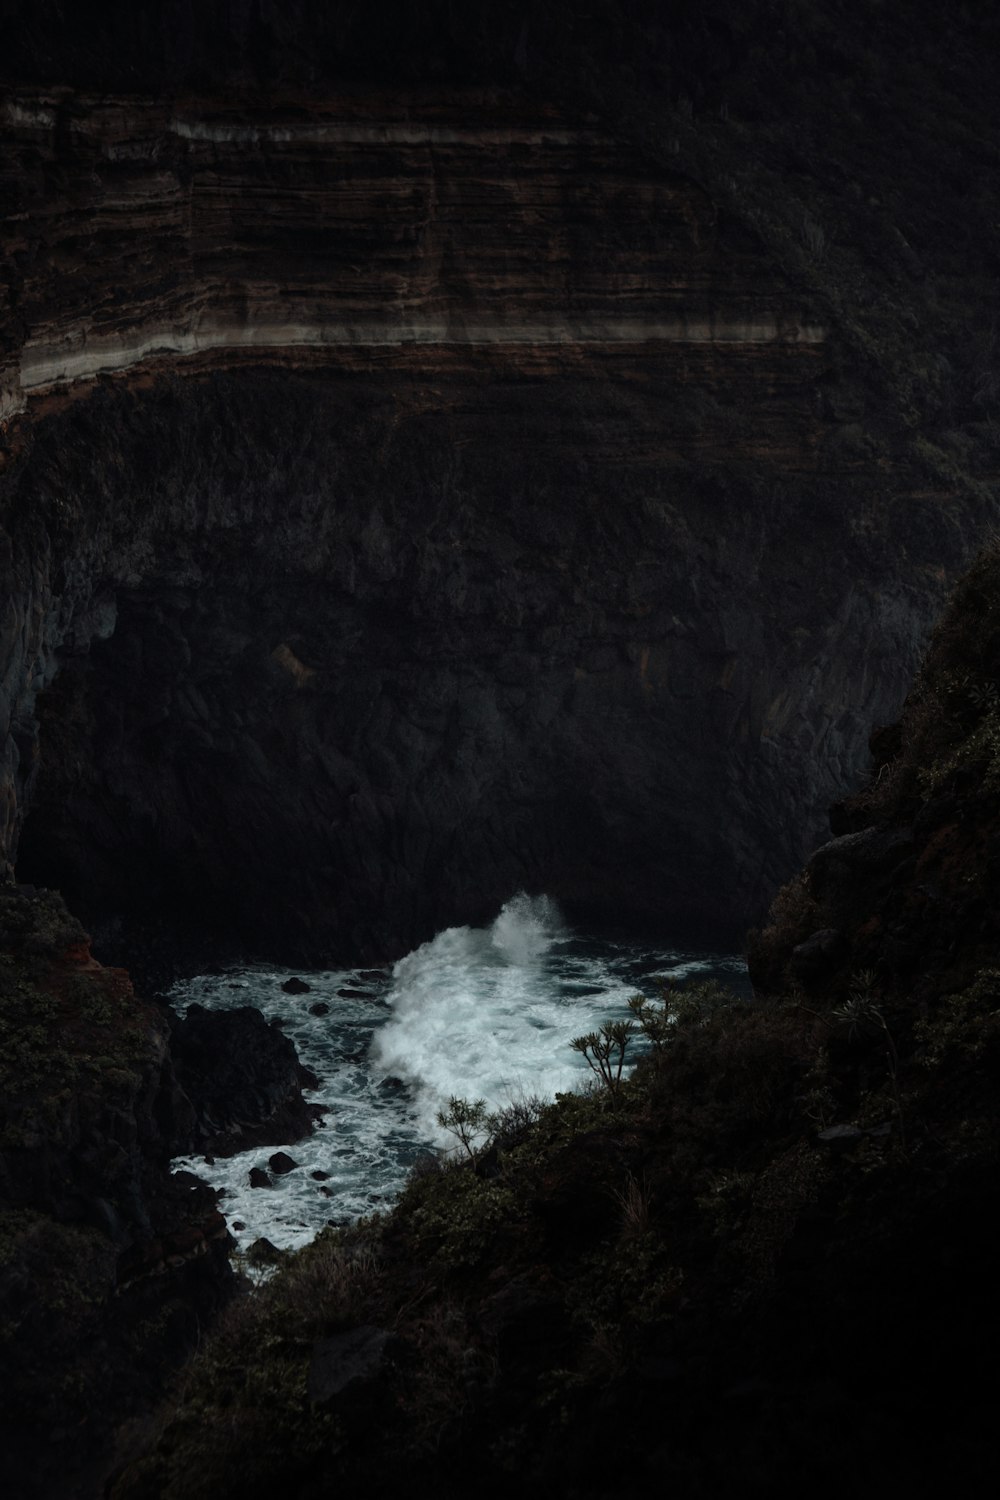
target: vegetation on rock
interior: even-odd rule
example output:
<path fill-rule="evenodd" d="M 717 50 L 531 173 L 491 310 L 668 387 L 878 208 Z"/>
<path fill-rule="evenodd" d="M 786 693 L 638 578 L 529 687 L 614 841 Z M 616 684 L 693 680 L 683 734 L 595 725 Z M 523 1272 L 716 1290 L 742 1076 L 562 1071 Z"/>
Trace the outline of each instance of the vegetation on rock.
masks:
<path fill-rule="evenodd" d="M 855 828 L 821 851 L 754 943 L 755 1002 L 708 990 L 632 1006 L 652 1042 L 630 1074 L 536 1109 L 513 1139 L 494 1140 L 414 1177 L 392 1213 L 322 1236 L 226 1318 L 168 1402 L 155 1450 L 120 1478 L 115 1500 L 268 1494 L 279 1477 L 298 1495 L 396 1493 L 403 1474 L 448 1496 L 518 1484 L 525 1494 L 640 1496 L 660 1482 L 690 1496 L 796 1482 L 826 1494 L 862 1472 L 869 1487 L 946 1483 L 978 1494 L 992 1466 L 976 1354 L 998 1311 L 988 1227 L 996 1207 L 1000 1041 L 1000 934 L 984 903 L 988 874 L 982 851 L 996 810 L 982 723 L 994 710 L 989 693 L 950 697 L 956 672 L 989 684 L 1000 667 L 1000 550 L 977 562 L 943 621 L 898 730 L 879 732 L 873 784 L 835 816 Z M 387 1332 L 380 1358 L 328 1400 L 310 1399 L 310 1374 L 326 1339 L 369 1325 Z M 834 955 L 796 968 L 795 952 L 837 921 Z M 450 1112 L 464 1123 L 476 1107 L 455 1099 Z M 887 837 L 906 817 L 907 841 Z"/>
<path fill-rule="evenodd" d="M 91 957 L 88 937 L 55 893 L 22 886 L 0 886 L 0 1383 L 3 1389 L 0 1429 L 4 1478 L 18 1499 L 97 1493 L 114 1458 L 116 1436 L 156 1400 L 167 1374 L 189 1354 L 205 1324 L 234 1291 L 235 1279 L 227 1262 L 227 1227 L 207 1186 L 169 1171 L 169 1159 L 195 1121 L 195 1110 L 175 1080 L 168 1048 L 169 1026 L 164 1009 L 138 999 L 124 970 L 105 968 Z"/>

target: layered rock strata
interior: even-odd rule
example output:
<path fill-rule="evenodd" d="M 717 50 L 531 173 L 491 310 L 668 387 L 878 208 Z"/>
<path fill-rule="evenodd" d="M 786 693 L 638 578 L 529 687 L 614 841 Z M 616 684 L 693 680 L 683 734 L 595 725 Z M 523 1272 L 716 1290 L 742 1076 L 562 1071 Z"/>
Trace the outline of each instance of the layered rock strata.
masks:
<path fill-rule="evenodd" d="M 720 246 L 712 203 L 691 182 L 637 170 L 631 149 L 592 128 L 574 126 L 555 112 L 496 95 L 443 101 L 406 95 L 247 114 L 192 100 L 173 107 L 141 100 L 89 97 L 56 91 L 47 96 L 9 94 L 0 106 L 10 150 L 5 172 L 4 273 L 11 310 L 2 385 L 5 418 L 23 410 L 28 400 L 128 369 L 177 360 L 214 367 L 237 360 L 335 358 L 340 350 L 399 351 L 414 345 L 466 352 L 485 346 L 582 351 L 677 343 L 755 345 L 822 342 L 823 329 L 769 267 L 740 275 L 750 247 Z"/>
<path fill-rule="evenodd" d="M 801 856 L 823 807 L 863 757 L 867 723 L 894 712 L 935 600 L 975 529 L 975 506 L 940 493 L 893 451 L 891 437 L 863 424 L 867 394 L 823 320 L 755 237 L 689 177 L 647 164 L 597 125 L 512 94 L 351 96 L 250 106 L 83 96 L 59 89 L 4 97 L 10 151 L 4 166 L 8 442 L 3 847 L 31 879 L 58 881 L 90 922 L 158 925 L 168 952 L 200 930 L 292 958 L 388 957 L 446 922 L 484 917 L 519 886 L 548 889 L 575 909 L 737 933 Z"/>

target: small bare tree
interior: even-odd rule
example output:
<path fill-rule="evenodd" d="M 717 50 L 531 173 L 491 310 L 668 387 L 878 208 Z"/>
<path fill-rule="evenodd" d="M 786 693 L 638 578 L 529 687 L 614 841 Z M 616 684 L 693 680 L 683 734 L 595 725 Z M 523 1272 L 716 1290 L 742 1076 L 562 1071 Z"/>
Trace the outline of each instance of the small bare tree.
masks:
<path fill-rule="evenodd" d="M 437 1112 L 437 1124 L 455 1135 L 470 1161 L 475 1162 L 481 1138 L 487 1138 L 489 1134 L 489 1117 L 484 1099 L 471 1101 L 453 1096 L 449 1101 L 448 1108 Z"/>
<path fill-rule="evenodd" d="M 630 1019 L 606 1023 L 597 1031 L 572 1039 L 571 1047 L 582 1054 L 595 1075 L 608 1090 L 612 1099 L 616 1098 L 620 1086 L 627 1048 L 635 1029 L 635 1024 Z"/>

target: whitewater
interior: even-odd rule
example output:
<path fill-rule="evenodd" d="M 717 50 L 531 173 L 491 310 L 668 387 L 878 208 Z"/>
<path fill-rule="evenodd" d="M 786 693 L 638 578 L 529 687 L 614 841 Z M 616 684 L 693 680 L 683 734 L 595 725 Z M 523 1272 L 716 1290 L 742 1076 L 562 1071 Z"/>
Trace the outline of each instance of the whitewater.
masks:
<path fill-rule="evenodd" d="M 581 933 L 568 926 L 549 897 L 520 895 L 508 902 L 490 926 L 448 928 L 389 968 L 299 972 L 309 991 L 291 996 L 282 989 L 290 971 L 254 966 L 184 980 L 169 995 L 176 1010 L 195 1002 L 215 1010 L 255 1005 L 269 1021 L 278 1021 L 320 1084 L 306 1095 L 324 1114 L 311 1137 L 283 1148 L 297 1165 L 266 1188 L 249 1186 L 253 1167 L 266 1169 L 277 1147 L 257 1148 L 225 1159 L 197 1156 L 177 1158 L 173 1168 L 190 1171 L 220 1190 L 219 1204 L 243 1250 L 263 1236 L 279 1249 L 300 1248 L 328 1224 L 343 1224 L 389 1206 L 419 1158 L 456 1145 L 436 1119 L 452 1096 L 484 1101 L 492 1111 L 522 1099 L 583 1088 L 591 1077 L 586 1061 L 569 1046 L 574 1037 L 628 1014 L 627 999 L 639 992 L 655 996 L 657 981 L 714 978 L 747 993 L 746 965 L 737 956 L 646 945 L 632 938 Z"/>

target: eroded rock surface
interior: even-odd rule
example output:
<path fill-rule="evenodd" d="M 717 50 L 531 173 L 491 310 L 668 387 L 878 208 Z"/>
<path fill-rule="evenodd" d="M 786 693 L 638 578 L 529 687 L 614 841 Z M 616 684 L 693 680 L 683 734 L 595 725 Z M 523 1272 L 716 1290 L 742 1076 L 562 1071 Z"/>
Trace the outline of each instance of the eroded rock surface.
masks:
<path fill-rule="evenodd" d="M 1000 555 L 990 546 L 963 579 L 933 635 L 930 649 L 898 723 L 872 735 L 873 763 L 880 771 L 863 791 L 834 810 L 840 834 L 814 852 L 800 878 L 779 894 L 769 924 L 751 945 L 751 972 L 758 991 L 774 993 L 796 979 L 818 997 L 850 991 L 862 1017 L 876 990 L 921 1010 L 922 1018 L 940 994 L 963 997 L 995 981 L 1000 922 L 992 892 L 1000 865 L 997 668 L 1000 657 Z"/>

